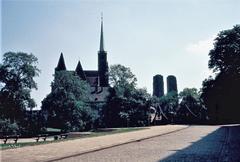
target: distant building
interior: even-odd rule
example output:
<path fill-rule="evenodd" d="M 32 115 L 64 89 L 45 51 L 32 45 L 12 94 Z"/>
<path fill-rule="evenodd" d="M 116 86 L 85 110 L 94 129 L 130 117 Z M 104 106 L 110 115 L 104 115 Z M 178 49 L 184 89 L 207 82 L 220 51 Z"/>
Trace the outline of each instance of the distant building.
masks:
<path fill-rule="evenodd" d="M 109 93 L 108 91 L 109 89 L 109 78 L 108 71 L 109 71 L 107 59 L 107 53 L 104 49 L 104 45 L 103 26 L 103 20 L 101 20 L 101 24 L 100 43 L 100 48 L 98 52 L 98 70 L 83 70 L 83 69 L 81 64 L 79 60 L 75 70 L 76 71 L 71 71 L 67 70 L 62 52 L 57 66 L 55 69 L 55 73 L 57 71 L 66 71 L 77 74 L 81 79 L 87 81 L 89 84 L 91 88 L 89 96 L 91 102 L 105 102 L 107 97 Z"/>
<path fill-rule="evenodd" d="M 172 91 L 178 92 L 177 85 L 177 81 L 175 76 L 171 75 L 170 74 L 167 78 L 167 93 L 171 92 Z"/>
<path fill-rule="evenodd" d="M 161 75 L 155 75 L 153 78 L 153 96 L 160 97 L 162 97 L 164 94 L 164 85 L 163 76 Z"/>

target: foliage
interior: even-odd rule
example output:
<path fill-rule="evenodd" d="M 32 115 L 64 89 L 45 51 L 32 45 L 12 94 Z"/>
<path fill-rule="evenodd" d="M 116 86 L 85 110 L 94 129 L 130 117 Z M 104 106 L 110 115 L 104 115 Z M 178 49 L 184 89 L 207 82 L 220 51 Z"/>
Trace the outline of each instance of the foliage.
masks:
<path fill-rule="evenodd" d="M 131 97 L 126 97 L 113 95 L 109 95 L 112 96 L 109 98 L 105 108 L 104 109 L 104 120 L 107 127 L 117 127 L 140 126 L 144 126 L 148 125 L 148 113 L 150 105 L 149 99 L 145 97 L 149 95 L 141 89 L 136 89 L 133 93 Z"/>
<path fill-rule="evenodd" d="M 189 98 L 187 97 L 191 97 L 195 99 L 195 100 L 199 100 L 200 98 L 200 94 L 196 88 L 184 88 L 183 91 L 180 92 L 179 95 L 180 100 L 183 100 Z"/>
<path fill-rule="evenodd" d="M 160 103 L 163 108 L 164 106 L 164 110 L 169 111 L 175 111 L 178 105 L 178 95 L 176 91 L 172 91 L 168 93 L 160 98 Z"/>
<path fill-rule="evenodd" d="M 163 96 L 159 98 L 160 97 L 153 96 L 150 101 L 152 106 L 155 107 L 156 111 L 155 114 L 158 118 L 159 119 L 153 123 L 159 122 L 162 123 L 170 123 L 168 122 L 175 123 L 201 123 L 206 120 L 206 110 L 202 103 L 202 101 L 200 98 L 200 92 L 198 92 L 196 88 L 186 88 L 182 91 L 178 95 L 176 91 L 172 91 Z"/>
<path fill-rule="evenodd" d="M 21 122 L 21 126 L 19 127 L 20 129 L 21 135 L 31 137 L 31 136 L 35 136 L 40 133 L 45 132 L 44 122 L 44 118 L 43 115 L 40 110 L 31 110 L 29 111 L 25 111 L 23 120 Z"/>
<path fill-rule="evenodd" d="M 130 68 L 125 67 L 122 65 L 112 65 L 110 68 L 110 81 L 113 88 L 110 89 L 110 94 L 108 98 L 107 102 L 103 110 L 104 119 L 105 126 L 109 127 L 140 126 L 144 126 L 148 124 L 148 111 L 150 106 L 149 101 L 150 96 L 145 89 L 136 89 L 136 82 L 137 80 L 135 76 L 131 71 Z"/>
<path fill-rule="evenodd" d="M 117 94 L 117 95 L 122 96 L 129 96 L 131 95 L 131 91 L 135 89 L 136 87 L 136 83 L 137 79 L 135 75 L 131 72 L 130 68 L 124 66 L 119 64 L 115 64 L 117 65 L 111 65 L 110 68 L 109 76 L 110 84 L 115 90 Z"/>
<path fill-rule="evenodd" d="M 235 25 L 233 29 L 221 31 L 215 40 L 214 47 L 209 54 L 210 58 L 209 63 L 209 68 L 215 72 L 215 77 L 211 77 L 203 81 L 202 94 L 202 98 L 204 102 L 207 107 L 210 118 L 213 122 L 240 122 L 239 116 L 240 114 L 240 101 L 239 103 L 240 81 L 240 25 Z"/>
<path fill-rule="evenodd" d="M 215 72 L 228 73 L 235 73 L 235 72 L 239 74 L 240 68 L 240 25 L 237 25 L 233 27 L 233 29 L 221 31 L 215 40 L 214 47 L 210 52 L 209 54 L 210 58 L 209 63 L 209 68 L 214 70 Z"/>
<path fill-rule="evenodd" d="M 75 131 L 86 130 L 91 128 L 94 121 L 97 116 L 97 112 L 92 110 L 86 103 L 88 102 L 88 97 L 89 91 L 88 93 L 89 88 L 86 82 L 81 80 L 78 76 L 66 71 L 60 71 L 55 73 L 55 78 L 52 84 L 52 91 L 42 102 L 42 110 L 46 117 L 47 116 L 47 127 L 59 128 L 63 131 Z"/>
<path fill-rule="evenodd" d="M 19 127 L 17 123 L 11 123 L 9 119 L 0 119 L 0 134 L 3 135 L 14 135 L 18 133 L 19 131 Z"/>
<path fill-rule="evenodd" d="M 178 122 L 191 123 L 202 122 L 206 120 L 206 111 L 200 98 L 200 92 L 195 88 L 184 88 L 183 91 L 179 93 L 180 102 L 180 106 L 178 111 L 177 114 Z"/>
<path fill-rule="evenodd" d="M 169 92 L 165 95 L 160 98 L 159 101 L 161 107 L 163 112 L 168 119 L 169 121 L 167 122 L 173 122 L 173 118 L 175 117 L 178 106 L 178 95 L 176 91 L 173 91 Z"/>
<path fill-rule="evenodd" d="M 36 66 L 37 62 L 37 58 L 33 54 L 29 54 L 20 52 L 16 53 L 12 52 L 8 52 L 3 55 L 3 62 L 0 66 L 0 102 L 1 118 L 11 119 L 10 120 L 11 123 L 15 123 L 15 121 L 20 122 L 24 117 L 24 112 L 27 108 L 31 109 L 36 106 L 35 102 L 31 97 L 30 93 L 32 89 L 37 89 L 37 85 L 33 78 L 39 75 L 40 70 Z"/>

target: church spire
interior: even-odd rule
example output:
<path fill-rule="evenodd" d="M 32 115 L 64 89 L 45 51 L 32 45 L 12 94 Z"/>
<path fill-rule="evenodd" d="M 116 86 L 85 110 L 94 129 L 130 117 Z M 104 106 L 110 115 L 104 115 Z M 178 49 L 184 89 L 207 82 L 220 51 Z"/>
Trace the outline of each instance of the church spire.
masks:
<path fill-rule="evenodd" d="M 65 61 L 64 60 L 63 53 L 61 53 L 57 67 L 56 66 L 55 71 L 59 71 L 66 70 Z"/>
<path fill-rule="evenodd" d="M 75 71 L 82 80 L 86 80 L 86 76 L 81 65 L 80 61 L 79 61 L 75 70 Z"/>
<path fill-rule="evenodd" d="M 101 14 L 101 29 L 100 42 L 100 50 L 98 51 L 104 51 L 104 43 L 103 30 L 103 14 Z"/>

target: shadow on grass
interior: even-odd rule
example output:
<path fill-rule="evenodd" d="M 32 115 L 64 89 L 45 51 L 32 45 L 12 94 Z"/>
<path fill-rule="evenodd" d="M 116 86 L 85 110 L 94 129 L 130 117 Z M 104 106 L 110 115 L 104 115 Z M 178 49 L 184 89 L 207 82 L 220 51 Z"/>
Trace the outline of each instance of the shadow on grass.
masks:
<path fill-rule="evenodd" d="M 178 150 L 169 150 L 174 152 L 173 154 L 163 159 L 159 160 L 159 162 L 220 162 L 224 161 L 229 162 L 239 162 L 240 160 L 240 125 L 231 126 L 223 126 L 215 131 L 211 133 L 206 136 L 202 137 L 202 139 L 196 142 L 191 142 L 190 146 L 184 149 Z"/>

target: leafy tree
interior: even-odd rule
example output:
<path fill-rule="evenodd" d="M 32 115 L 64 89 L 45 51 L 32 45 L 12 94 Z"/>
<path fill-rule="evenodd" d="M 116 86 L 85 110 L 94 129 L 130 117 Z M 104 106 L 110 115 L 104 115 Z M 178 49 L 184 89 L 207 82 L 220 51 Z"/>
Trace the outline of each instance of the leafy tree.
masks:
<path fill-rule="evenodd" d="M 144 126 L 148 125 L 148 116 L 150 104 L 149 100 L 150 96 L 144 89 L 137 89 L 132 92 L 132 96 L 128 97 L 118 96 L 111 94 L 104 109 L 104 120 L 106 124 L 107 127 L 116 127 L 137 126 Z"/>
<path fill-rule="evenodd" d="M 67 71 L 56 71 L 55 75 L 55 79 L 52 83 L 52 91 L 42 102 L 42 110 L 47 117 L 47 126 L 62 129 L 62 131 L 77 131 L 90 129 L 94 121 L 97 117 L 97 113 L 90 108 L 86 103 L 88 102 L 89 88 L 87 83 L 79 78 L 79 76 Z"/>
<path fill-rule="evenodd" d="M 240 114 L 240 101 L 239 103 L 240 81 L 240 25 L 237 25 L 232 28 L 234 29 L 225 30 L 220 32 L 215 40 L 214 47 L 209 54 L 210 58 L 209 63 L 209 68 L 215 72 L 215 77 L 211 77 L 207 79 L 203 82 L 202 93 L 202 98 L 204 102 L 208 109 L 208 113 L 210 118 L 213 122 L 240 122 L 239 116 Z"/>
<path fill-rule="evenodd" d="M 177 113 L 177 117 L 180 122 L 191 123 L 201 122 L 206 120 L 206 110 L 202 103 L 201 99 L 200 98 L 200 92 L 195 88 L 186 88 L 181 92 L 179 93 L 180 103 L 179 109 Z"/>
<path fill-rule="evenodd" d="M 183 91 L 180 92 L 179 95 L 180 100 L 182 100 L 186 98 L 191 97 L 195 99 L 195 100 L 199 100 L 200 98 L 200 94 L 196 88 L 184 88 Z"/>
<path fill-rule="evenodd" d="M 178 106 L 178 95 L 176 91 L 173 91 L 169 92 L 165 95 L 161 97 L 159 101 L 160 105 L 163 109 L 163 111 L 167 117 L 169 121 L 167 122 L 174 122 L 174 120 Z"/>
<path fill-rule="evenodd" d="M 19 128 L 19 127 L 17 123 L 11 123 L 9 119 L 0 119 L 0 129 L 1 135 L 5 135 L 16 134 L 20 131 Z"/>
<path fill-rule="evenodd" d="M 3 55 L 3 62 L 0 66 L 0 102 L 1 118 L 11 119 L 10 120 L 11 123 L 22 121 L 24 117 L 24 113 L 27 108 L 31 109 L 36 106 L 35 101 L 31 97 L 30 93 L 32 89 L 37 89 L 37 85 L 33 78 L 39 75 L 40 70 L 36 66 L 38 60 L 33 54 L 29 54 L 20 52 L 14 53 L 16 52 L 8 52 Z"/>
<path fill-rule="evenodd" d="M 150 95 L 147 93 L 146 89 L 136 89 L 136 82 L 137 80 L 135 76 L 131 71 L 130 68 L 128 68 L 118 64 L 119 65 L 112 65 L 110 68 L 110 83 L 114 87 L 110 89 L 110 94 L 108 98 L 107 103 L 104 108 L 103 111 L 105 125 L 108 127 L 112 127 L 135 126 L 143 126 L 148 124 L 148 110 L 150 105 L 149 102 Z"/>
<path fill-rule="evenodd" d="M 110 84 L 115 90 L 117 94 L 117 95 L 122 96 L 126 96 L 131 95 L 131 91 L 135 89 L 136 87 L 137 78 L 136 77 L 131 71 L 130 68 L 124 66 L 119 64 L 115 64 L 117 65 L 111 65 L 110 68 L 109 76 Z"/>
<path fill-rule="evenodd" d="M 221 31 L 215 40 L 214 47 L 210 52 L 209 54 L 210 58 L 209 63 L 209 68 L 214 70 L 214 72 L 226 73 L 230 73 L 234 74 L 235 73 L 239 74 L 240 68 L 240 25 L 237 25 L 233 27 L 233 29 Z"/>

